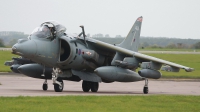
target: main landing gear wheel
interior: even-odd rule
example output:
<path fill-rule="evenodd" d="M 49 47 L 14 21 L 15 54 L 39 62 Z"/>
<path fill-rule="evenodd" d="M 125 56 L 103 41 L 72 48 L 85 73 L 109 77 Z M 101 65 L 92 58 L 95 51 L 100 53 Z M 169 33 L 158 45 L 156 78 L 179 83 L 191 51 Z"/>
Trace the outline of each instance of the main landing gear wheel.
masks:
<path fill-rule="evenodd" d="M 85 92 L 89 92 L 90 90 L 90 82 L 88 81 L 83 81 L 82 84 L 82 90 Z"/>
<path fill-rule="evenodd" d="M 148 94 L 149 91 L 148 86 L 148 79 L 145 79 L 145 85 L 143 89 L 143 93 L 146 94 Z"/>
<path fill-rule="evenodd" d="M 44 82 L 42 87 L 45 92 L 48 88 L 48 85 L 47 80 L 46 78 L 45 82 Z"/>
<path fill-rule="evenodd" d="M 99 83 L 97 82 L 83 81 L 82 84 L 82 90 L 85 92 L 89 92 L 91 88 L 92 93 L 93 92 L 97 92 L 99 87 Z"/>
<path fill-rule="evenodd" d="M 56 81 L 60 82 L 61 85 L 57 84 L 54 84 L 54 88 L 55 92 L 62 92 L 64 87 L 64 84 L 62 80 L 60 79 Z"/>
<path fill-rule="evenodd" d="M 91 87 L 91 91 L 93 92 L 97 92 L 99 87 L 99 83 L 97 82 L 92 82 Z"/>

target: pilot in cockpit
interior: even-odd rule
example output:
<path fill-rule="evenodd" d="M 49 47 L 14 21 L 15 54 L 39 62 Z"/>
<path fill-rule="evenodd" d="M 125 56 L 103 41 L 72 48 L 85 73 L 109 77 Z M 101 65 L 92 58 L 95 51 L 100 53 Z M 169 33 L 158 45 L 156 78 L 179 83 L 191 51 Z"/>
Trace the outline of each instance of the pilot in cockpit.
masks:
<path fill-rule="evenodd" d="M 50 22 L 46 22 L 44 23 L 39 27 L 35 28 L 31 34 L 31 36 L 33 36 L 37 38 L 42 38 L 53 40 L 57 37 L 55 36 L 61 36 L 66 30 L 66 28 L 60 24 L 56 23 L 58 22 L 53 22 L 54 21 Z M 27 37 L 30 39 L 31 39 L 31 37 Z"/>
<path fill-rule="evenodd" d="M 54 35 L 55 29 L 53 26 L 43 25 L 47 27 L 44 27 L 49 29 L 45 29 L 44 28 L 45 32 L 50 31 L 51 37 L 52 35 L 54 39 L 55 37 L 55 33 Z"/>
<path fill-rule="evenodd" d="M 49 29 L 48 30 L 48 25 L 43 25 L 46 26 L 42 28 L 42 31 L 46 33 L 47 33 Z"/>

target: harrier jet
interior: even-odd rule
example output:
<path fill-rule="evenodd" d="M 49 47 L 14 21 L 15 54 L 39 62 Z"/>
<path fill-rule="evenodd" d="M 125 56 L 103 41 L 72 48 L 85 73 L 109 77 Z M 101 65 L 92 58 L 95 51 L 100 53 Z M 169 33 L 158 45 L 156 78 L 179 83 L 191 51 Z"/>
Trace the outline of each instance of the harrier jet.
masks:
<path fill-rule="evenodd" d="M 185 66 L 171 62 L 154 57 L 139 53 L 138 52 L 139 43 L 140 37 L 141 26 L 143 18 L 139 16 L 136 20 L 134 24 L 130 30 L 127 36 L 120 44 L 116 45 L 109 44 L 92 38 L 86 37 L 84 29 L 84 26 L 80 26 L 82 31 L 79 35 L 75 36 L 70 35 L 66 33 L 66 28 L 62 25 L 57 22 L 53 21 L 48 21 L 43 23 L 32 32 L 28 37 L 28 39 L 19 39 L 17 43 L 12 47 L 12 53 L 16 54 L 21 56 L 21 58 L 13 58 L 13 61 L 4 63 L 5 65 L 9 65 L 14 72 L 21 73 L 30 77 L 43 79 L 45 80 L 42 87 L 44 91 L 48 89 L 47 79 L 52 79 L 55 92 L 63 92 L 64 84 L 63 80 L 66 80 L 78 82 L 82 80 L 82 89 L 85 93 L 90 91 L 97 92 L 99 87 L 99 82 L 110 83 L 117 81 L 118 82 L 126 82 L 145 81 L 143 91 L 144 95 L 148 93 L 148 78 L 159 79 L 162 74 L 158 71 L 161 69 L 170 72 L 179 72 L 180 69 L 184 69 L 187 73 L 193 71 L 193 68 Z M 139 68 L 139 70 L 135 70 Z"/>

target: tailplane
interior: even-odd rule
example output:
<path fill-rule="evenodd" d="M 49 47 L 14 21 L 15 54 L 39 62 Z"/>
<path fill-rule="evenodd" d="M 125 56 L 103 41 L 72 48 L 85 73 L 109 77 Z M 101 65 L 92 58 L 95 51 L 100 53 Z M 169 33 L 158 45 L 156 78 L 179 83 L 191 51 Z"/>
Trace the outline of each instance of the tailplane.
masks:
<path fill-rule="evenodd" d="M 138 18 L 137 19 L 129 32 L 127 36 L 119 45 L 119 47 L 125 48 L 129 50 L 131 50 L 137 52 L 138 52 L 139 42 L 141 28 L 142 20 L 143 19 L 142 16 Z"/>

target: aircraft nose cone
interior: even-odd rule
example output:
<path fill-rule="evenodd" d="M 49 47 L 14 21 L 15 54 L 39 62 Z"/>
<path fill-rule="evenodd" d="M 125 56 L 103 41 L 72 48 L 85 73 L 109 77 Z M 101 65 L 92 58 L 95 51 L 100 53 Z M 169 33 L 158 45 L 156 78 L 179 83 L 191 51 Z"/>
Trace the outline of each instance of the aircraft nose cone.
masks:
<path fill-rule="evenodd" d="M 13 54 L 21 55 L 21 53 L 19 51 L 18 47 L 18 43 L 14 45 L 13 44 L 12 51 Z"/>
<path fill-rule="evenodd" d="M 17 48 L 15 47 L 17 46 L 13 46 L 12 49 L 13 52 L 15 52 Z"/>
<path fill-rule="evenodd" d="M 23 40 L 25 41 L 21 41 L 14 45 L 13 45 L 12 49 L 12 53 L 22 56 L 27 57 L 34 57 L 36 53 L 36 43 L 32 40 Z"/>

